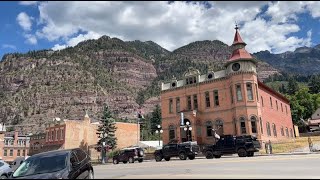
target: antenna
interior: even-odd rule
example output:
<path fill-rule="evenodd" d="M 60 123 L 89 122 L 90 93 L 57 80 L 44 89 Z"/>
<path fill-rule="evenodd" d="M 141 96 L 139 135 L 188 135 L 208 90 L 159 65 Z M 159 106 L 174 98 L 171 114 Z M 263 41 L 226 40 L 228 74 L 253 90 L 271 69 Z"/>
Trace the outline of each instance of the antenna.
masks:
<path fill-rule="evenodd" d="M 238 30 L 239 29 L 237 21 L 235 21 L 235 29 Z"/>

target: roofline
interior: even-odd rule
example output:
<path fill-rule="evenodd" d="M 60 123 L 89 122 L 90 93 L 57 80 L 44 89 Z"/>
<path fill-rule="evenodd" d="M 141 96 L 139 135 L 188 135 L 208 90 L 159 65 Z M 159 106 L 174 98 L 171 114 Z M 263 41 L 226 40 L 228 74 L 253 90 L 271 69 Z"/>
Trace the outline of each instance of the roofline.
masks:
<path fill-rule="evenodd" d="M 261 87 L 265 89 L 275 95 L 281 99 L 285 102 L 289 104 L 290 104 L 290 102 L 286 97 L 279 93 L 275 91 L 260 81 L 258 79 L 258 85 L 259 89 Z"/>

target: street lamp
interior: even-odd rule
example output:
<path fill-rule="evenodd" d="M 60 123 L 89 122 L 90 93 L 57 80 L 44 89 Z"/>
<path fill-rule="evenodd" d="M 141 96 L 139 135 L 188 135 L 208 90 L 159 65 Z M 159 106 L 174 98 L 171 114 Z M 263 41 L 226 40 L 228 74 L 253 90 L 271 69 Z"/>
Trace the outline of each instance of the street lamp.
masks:
<path fill-rule="evenodd" d="M 188 140 L 189 142 L 189 135 L 188 131 L 191 131 L 192 129 L 192 128 L 189 122 L 187 120 L 185 127 L 184 126 L 184 131 L 186 131 L 187 142 Z"/>
<path fill-rule="evenodd" d="M 104 130 L 103 132 L 97 133 L 96 133 L 98 136 L 98 138 L 101 138 L 102 135 L 103 141 L 101 147 L 101 152 L 102 164 L 103 164 L 107 163 L 105 161 L 105 156 L 104 158 L 105 154 L 105 152 L 104 154 L 106 142 L 107 132 L 106 134 Z"/>
<path fill-rule="evenodd" d="M 154 132 L 157 134 L 159 134 L 159 147 L 160 145 L 160 134 L 164 133 L 163 132 L 163 130 L 162 130 L 160 125 L 157 125 L 157 130 Z"/>

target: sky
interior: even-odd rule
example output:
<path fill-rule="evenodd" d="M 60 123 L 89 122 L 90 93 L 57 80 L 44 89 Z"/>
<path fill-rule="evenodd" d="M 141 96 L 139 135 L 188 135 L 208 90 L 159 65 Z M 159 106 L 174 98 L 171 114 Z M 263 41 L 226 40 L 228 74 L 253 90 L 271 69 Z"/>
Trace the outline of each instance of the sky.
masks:
<path fill-rule="evenodd" d="M 232 1 L 210 1 L 204 2 L 184 1 L 139 1 L 135 2 L 125 1 L 81 1 L 76 2 L 50 1 L 8 1 L 0 3 L 0 23 L 2 27 L 0 31 L 0 58 L 7 53 L 18 52 L 23 53 L 33 50 L 49 49 L 57 50 L 76 45 L 83 40 L 92 39 L 97 39 L 103 35 L 118 38 L 125 41 L 139 40 L 146 41 L 150 40 L 171 51 L 195 41 L 210 40 L 219 40 L 231 46 L 233 40 L 235 23 L 239 24 L 241 37 L 247 44 L 246 49 L 251 53 L 267 50 L 273 53 L 281 53 L 294 50 L 299 47 L 305 46 L 310 47 L 320 44 L 320 2 L 312 1 L 294 1 L 290 2 L 282 1 L 244 1 L 240 2 Z"/>

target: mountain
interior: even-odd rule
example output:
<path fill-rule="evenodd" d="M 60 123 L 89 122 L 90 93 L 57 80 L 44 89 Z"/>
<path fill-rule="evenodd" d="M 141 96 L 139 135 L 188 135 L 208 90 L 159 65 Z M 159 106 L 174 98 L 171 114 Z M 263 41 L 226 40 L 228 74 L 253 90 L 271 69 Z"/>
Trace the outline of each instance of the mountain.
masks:
<path fill-rule="evenodd" d="M 301 47 L 292 52 L 289 51 L 284 53 L 278 54 L 273 54 L 268 51 L 263 51 L 256 53 L 252 54 L 257 58 L 260 59 L 268 63 L 274 67 L 276 67 L 280 70 L 288 73 L 308 75 L 317 74 L 320 72 L 320 44 L 312 48 L 308 47 Z"/>
<path fill-rule="evenodd" d="M 104 104 L 108 104 L 118 118 L 136 119 L 135 112 L 141 105 L 146 113 L 151 112 L 156 104 L 159 104 L 160 83 L 175 76 L 179 77 L 191 66 L 197 68 L 204 74 L 209 67 L 219 70 L 224 68 L 223 64 L 231 55 L 231 47 L 218 40 L 212 41 L 200 41 L 194 42 L 170 52 L 152 41 L 123 41 L 117 38 L 111 38 L 106 35 L 96 40 L 88 40 L 81 42 L 76 46 L 57 51 L 48 50 L 32 51 L 25 54 L 15 53 L 4 55 L 0 64 L 0 121 L 14 125 L 23 124 L 22 128 L 32 131 L 44 128 L 44 123 L 56 117 L 63 119 L 81 119 L 87 110 L 90 117 L 95 120 L 99 120 Z M 258 65 L 258 75 L 260 79 L 271 74 L 278 73 L 278 70 L 259 60 Z"/>

